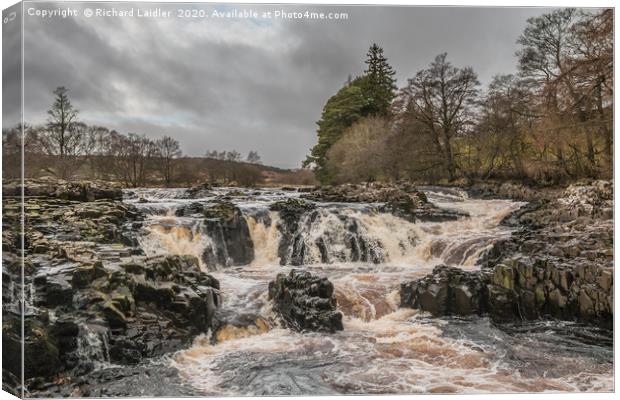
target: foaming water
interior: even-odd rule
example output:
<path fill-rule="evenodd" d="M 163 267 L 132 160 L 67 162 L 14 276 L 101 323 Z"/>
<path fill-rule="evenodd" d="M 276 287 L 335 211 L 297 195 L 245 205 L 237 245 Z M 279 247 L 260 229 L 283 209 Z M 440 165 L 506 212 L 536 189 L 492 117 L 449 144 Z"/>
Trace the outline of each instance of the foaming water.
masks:
<path fill-rule="evenodd" d="M 204 233 L 204 228 L 202 220 L 176 217 L 167 215 L 162 217 L 158 216 L 152 216 L 149 224 L 145 229 L 145 234 L 139 237 L 138 240 L 143 251 L 149 256 L 169 254 L 184 255 L 191 255 L 197 257 L 201 266 L 205 268 L 203 259 L 203 255 L 206 250 L 214 247 L 214 243 L 210 237 Z"/>
<path fill-rule="evenodd" d="M 472 270 L 476 269 L 478 258 L 496 241 L 512 233 L 499 222 L 522 203 L 499 200 L 474 200 L 457 190 L 429 189 L 428 198 L 438 206 L 466 212 L 471 216 L 456 221 L 411 223 L 389 214 L 375 212 L 372 205 L 345 205 L 319 204 L 317 209 L 301 216 L 295 246 L 303 246 L 302 266 L 287 265 L 297 248 L 291 247 L 281 260 L 279 249 L 282 238 L 278 213 L 268 211 L 269 202 L 297 196 L 296 194 L 265 190 L 237 194 L 233 201 L 243 212 L 254 247 L 254 260 L 247 266 L 221 268 L 211 273 L 221 282 L 222 312 L 226 321 L 247 321 L 243 323 L 228 323 L 213 339 L 209 333 L 197 338 L 192 348 L 176 353 L 172 362 L 184 380 L 206 395 L 396 394 L 570 391 L 609 391 L 613 389 L 613 351 L 608 334 L 574 324 L 537 322 L 521 325 L 495 325 L 485 318 L 432 318 L 415 310 L 398 309 L 400 283 L 424 276 L 437 264 L 445 263 Z M 344 331 L 333 334 L 317 333 L 298 333 L 280 328 L 273 317 L 267 296 L 268 284 L 279 273 L 287 273 L 292 268 L 304 268 L 333 282 L 339 310 L 343 313 Z M 212 244 L 202 228 L 200 218 L 174 217 L 171 210 L 188 200 L 154 195 L 155 202 L 172 204 L 167 212 L 148 216 L 141 242 L 146 253 L 192 254 L 199 258 Z M 590 332 L 593 340 L 583 341 L 584 332 Z M 148 210 L 149 203 L 140 205 Z"/>
<path fill-rule="evenodd" d="M 254 247 L 255 256 L 252 265 L 279 264 L 280 260 L 278 253 L 278 248 L 281 238 L 280 231 L 278 230 L 279 216 L 277 212 L 269 212 L 267 218 L 260 219 L 258 216 L 247 216 L 246 219 Z"/>

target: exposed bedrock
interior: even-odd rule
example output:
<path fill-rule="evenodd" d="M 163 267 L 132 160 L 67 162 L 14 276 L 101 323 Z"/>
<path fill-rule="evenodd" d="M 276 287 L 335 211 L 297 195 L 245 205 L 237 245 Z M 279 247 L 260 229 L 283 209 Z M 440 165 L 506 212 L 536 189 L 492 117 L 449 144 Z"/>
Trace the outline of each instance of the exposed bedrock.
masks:
<path fill-rule="evenodd" d="M 401 284 L 401 306 L 405 306 L 425 310 L 437 316 L 454 314 L 458 315 L 481 314 L 487 311 L 487 296 L 485 279 L 480 273 L 464 271 L 460 268 L 441 265 L 434 268 L 431 274 L 421 279 Z"/>
<path fill-rule="evenodd" d="M 352 216 L 346 212 L 317 208 L 314 204 L 301 199 L 290 199 L 271 204 L 270 210 L 279 212 L 280 218 L 278 225 L 281 236 L 278 248 L 278 254 L 281 265 L 300 265 L 316 263 L 351 262 L 370 262 L 376 264 L 385 261 L 385 254 L 377 240 L 370 237 L 358 218 Z"/>
<path fill-rule="evenodd" d="M 568 188 L 557 199 L 527 205 L 506 218 L 504 223 L 517 229 L 510 239 L 497 242 L 481 260 L 482 270 L 478 272 L 460 272 L 444 267 L 438 267 L 427 277 L 401 285 L 401 305 L 429 311 L 436 315 L 465 313 L 466 309 L 454 294 L 465 280 L 471 299 L 471 313 L 488 312 L 495 320 L 549 318 L 588 321 L 608 326 L 613 319 L 613 187 L 610 182 L 598 181 L 587 185 L 575 185 Z"/>
<path fill-rule="evenodd" d="M 269 283 L 269 299 L 273 301 L 273 309 L 285 327 L 298 331 L 321 331 L 334 332 L 343 329 L 342 314 L 336 310 L 336 301 L 333 284 L 325 278 L 320 278 L 307 271 L 292 269 L 289 274 L 279 273 L 275 280 Z"/>
<path fill-rule="evenodd" d="M 69 182 L 56 179 L 42 179 L 26 179 L 23 186 L 24 196 L 31 197 L 43 197 L 74 201 L 91 201 L 104 199 L 113 200 L 122 200 L 122 190 L 120 185 L 113 185 L 108 182 L 92 181 Z M 22 186 L 21 181 L 3 181 L 2 193 L 4 197 L 17 197 L 21 196 Z"/>
<path fill-rule="evenodd" d="M 53 381 L 64 381 L 71 392 L 72 379 L 94 371 L 98 363 L 132 365 L 189 346 L 194 337 L 213 328 L 215 311 L 220 305 L 219 282 L 199 268 L 198 258 L 190 256 L 145 257 L 137 245 L 134 235 L 141 223 L 142 216 L 133 206 L 112 200 L 79 201 L 61 200 L 56 197 L 30 197 L 24 203 L 26 225 L 23 270 L 25 300 L 23 306 L 26 349 L 23 359 L 27 389 L 36 391 Z M 3 235 L 2 285 L 3 289 L 3 365 L 19 367 L 21 350 L 20 338 L 21 314 L 20 298 L 22 287 L 19 230 L 5 228 Z M 19 206 L 14 199 L 6 198 L 3 203 L 3 224 L 11 228 L 19 219 Z M 13 382 L 12 376 L 21 376 L 21 371 L 8 369 L 5 373 L 6 382 Z"/>
<path fill-rule="evenodd" d="M 96 346 L 100 344 L 103 354 L 90 354 L 102 362 L 108 361 L 123 364 L 136 364 L 146 357 L 152 357 L 176 350 L 190 343 L 194 336 L 207 331 L 211 326 L 215 312 L 219 304 L 219 281 L 201 271 L 196 258 L 187 256 L 167 256 L 125 263 L 116 268 L 106 268 L 99 262 L 64 268 L 54 275 L 43 274 L 34 276 L 33 283 L 36 296 L 33 300 L 34 314 L 26 318 L 34 324 L 44 321 L 45 325 L 37 328 L 36 335 L 28 336 L 29 340 L 48 338 L 45 346 L 41 345 L 36 357 L 47 357 L 55 361 L 54 365 L 59 368 L 47 370 L 33 369 L 28 376 L 43 376 L 78 367 L 89 369 L 83 362 L 91 362 L 80 351 L 97 351 Z M 55 321 L 47 321 L 48 315 L 52 310 L 57 317 Z M 80 347 L 80 340 L 89 342 Z M 27 354 L 25 362 L 31 358 Z"/>
<path fill-rule="evenodd" d="M 219 266 L 231 266 L 246 265 L 252 262 L 254 258 L 254 247 L 247 222 L 239 208 L 229 201 L 221 201 L 206 205 L 199 203 L 192 203 L 176 210 L 175 215 L 180 216 L 194 216 L 199 215 L 204 218 L 203 231 L 212 241 L 211 245 L 206 248 L 202 256 L 203 261 L 209 268 L 214 269 Z"/>
<path fill-rule="evenodd" d="M 438 222 L 442 221 L 455 220 L 466 215 L 457 211 L 441 209 L 430 203 L 423 192 L 418 190 L 415 186 L 409 183 L 389 184 L 375 182 L 364 184 L 347 184 L 317 187 L 301 195 L 305 199 L 324 202 L 351 203 L 381 203 L 379 210 L 383 212 L 388 212 L 405 219 L 412 221 L 431 221 Z"/>

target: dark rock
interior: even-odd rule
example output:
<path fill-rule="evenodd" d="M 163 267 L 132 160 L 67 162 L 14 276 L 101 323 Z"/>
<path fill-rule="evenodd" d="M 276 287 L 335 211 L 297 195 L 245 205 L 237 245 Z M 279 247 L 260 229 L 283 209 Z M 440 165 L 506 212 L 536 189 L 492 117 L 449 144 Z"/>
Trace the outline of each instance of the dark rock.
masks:
<path fill-rule="evenodd" d="M 108 182 L 96 181 L 69 182 L 57 179 L 45 179 L 26 179 L 24 183 L 24 196 L 56 198 L 64 200 L 87 202 L 103 199 L 122 200 L 122 190 L 120 186 L 116 186 Z M 21 183 L 17 181 L 3 183 L 3 196 L 10 197 L 17 197 L 21 195 Z"/>
<path fill-rule="evenodd" d="M 212 191 L 213 185 L 207 182 L 201 184 L 193 186 L 186 191 L 185 197 L 192 199 L 203 198 L 212 195 Z"/>
<path fill-rule="evenodd" d="M 196 203 L 191 203 L 180 207 L 175 210 L 175 215 L 178 217 L 185 216 L 189 216 L 197 214 L 202 214 L 205 208 L 203 204 L 195 202 Z"/>
<path fill-rule="evenodd" d="M 95 280 L 99 278 L 107 276 L 108 274 L 101 262 L 95 262 L 94 264 L 81 266 L 75 269 L 72 276 L 72 280 L 71 280 L 73 288 L 83 288 L 88 286 Z"/>
<path fill-rule="evenodd" d="M 286 327 L 298 331 L 321 331 L 334 332 L 338 330 L 343 330 L 342 319 L 342 314 L 336 310 L 336 301 L 333 284 L 325 278 L 319 278 L 306 271 L 292 269 L 289 274 L 278 274 L 275 280 L 269 283 L 269 299 L 273 301 L 273 309 Z"/>
<path fill-rule="evenodd" d="M 613 205 L 613 188 L 610 182 L 596 181 L 583 185 L 573 185 L 554 198 L 547 193 L 547 197 L 525 206 L 508 216 L 502 223 L 515 229 L 515 233 L 508 239 L 498 241 L 481 259 L 482 271 L 479 276 L 485 286 L 480 289 L 480 299 L 487 298 L 486 305 L 480 310 L 487 310 L 495 321 L 548 317 L 583 321 L 609 326 L 613 318 L 613 224 L 605 210 Z M 445 279 L 435 271 L 432 275 L 415 282 L 402 285 L 401 297 L 404 305 L 418 307 L 439 314 L 443 313 L 455 299 L 447 300 L 450 284 L 446 290 Z"/>
<path fill-rule="evenodd" d="M 487 298 L 485 281 L 479 272 L 467 272 L 455 267 L 441 265 L 434 268 L 432 274 L 418 280 L 401 284 L 401 307 L 417 308 L 431 313 L 436 316 L 455 314 L 462 315 L 486 313 Z"/>
<path fill-rule="evenodd" d="M 247 222 L 240 209 L 233 204 L 228 202 L 219 202 L 212 206 L 208 207 L 203 210 L 203 214 L 205 218 L 205 229 L 210 238 L 214 240 L 214 246 L 206 251 L 203 256 L 203 260 L 209 267 L 235 265 L 246 265 L 252 262 L 254 258 L 254 249 Z"/>

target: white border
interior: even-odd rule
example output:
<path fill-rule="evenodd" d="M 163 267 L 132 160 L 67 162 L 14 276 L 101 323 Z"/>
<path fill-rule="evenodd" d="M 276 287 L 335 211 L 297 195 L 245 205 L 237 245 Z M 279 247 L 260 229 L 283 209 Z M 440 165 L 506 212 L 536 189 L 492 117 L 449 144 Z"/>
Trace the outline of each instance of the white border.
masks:
<path fill-rule="evenodd" d="M 282 0 L 271 1 L 249 0 L 241 1 L 206 1 L 202 3 L 232 3 L 255 4 L 268 3 L 297 4 L 301 3 L 312 4 L 331 4 L 354 5 L 358 4 L 377 5 L 407 5 L 426 6 L 513 7 L 614 7 L 614 2 L 609 0 L 551 0 L 525 1 L 505 0 L 501 2 L 489 0 L 452 0 L 448 1 L 434 0 L 417 1 L 413 0 L 340 0 L 333 1 L 327 0 L 300 1 Z M 514 400 L 533 399 L 556 400 L 586 400 L 620 398 L 620 394 L 616 393 L 611 394 L 607 393 L 569 393 L 553 394 L 549 393 L 519 394 L 427 395 L 352 396 L 346 396 L 350 398 L 361 398 L 367 400 L 411 400 L 415 399 L 452 400 L 461 396 L 466 399 L 481 399 L 485 400 L 498 399 Z M 617 354 L 614 349 L 614 377 L 618 377 L 619 369 Z M 14 0 L 0 0 L 0 7 L 4 9 L 16 3 Z M 614 95 L 614 116 L 618 113 L 617 86 Z M 0 400 L 16 398 L 5 392 L 0 392 Z M 616 328 L 614 318 L 614 343 L 618 343 L 618 332 Z M 615 14 L 614 29 L 615 37 L 618 30 L 618 18 Z M 619 157 L 614 157 L 614 171 L 618 171 Z M 156 3 L 156 1 L 133 0 L 135 1 L 120 0 L 124 2 L 133 2 Z M 618 154 L 619 143 L 615 140 L 614 147 L 614 155 Z M 258 397 L 258 399 L 271 400 L 282 399 L 279 397 Z M 319 399 L 337 398 L 341 396 L 320 396 L 314 398 Z M 619 247 L 617 241 L 614 240 L 614 253 L 618 254 Z M 285 399 L 308 399 L 309 397 L 290 396 Z M 615 223 L 614 230 L 614 237 L 618 237 L 619 227 Z M 247 399 L 251 397 L 224 397 L 223 399 Z M 614 56 L 614 65 L 618 65 L 618 56 L 617 51 Z M 618 127 L 618 120 L 614 119 L 614 133 Z M 614 298 L 617 298 L 619 289 L 615 285 Z M 188 1 L 176 0 L 169 0 L 165 2 L 175 2 L 182 3 Z M 618 209 L 618 205 L 614 203 L 615 216 Z M 68 0 L 77 3 L 81 3 L 84 1 Z M 0 51 L 0 64 L 3 56 Z M 221 399 L 216 397 L 208 397 L 215 399 Z M 145 397 L 142 399 L 153 399 Z M 0 103 L 0 113 L 2 108 Z"/>

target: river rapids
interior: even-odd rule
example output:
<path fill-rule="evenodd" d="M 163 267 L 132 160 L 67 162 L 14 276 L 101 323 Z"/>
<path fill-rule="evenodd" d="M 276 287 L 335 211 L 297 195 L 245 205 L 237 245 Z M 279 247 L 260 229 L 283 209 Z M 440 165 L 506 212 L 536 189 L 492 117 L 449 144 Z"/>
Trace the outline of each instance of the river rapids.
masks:
<path fill-rule="evenodd" d="M 317 203 L 318 211 L 311 220 L 303 221 L 301 236 L 306 246 L 300 267 L 327 278 L 334 284 L 339 309 L 343 314 L 344 331 L 334 333 L 297 333 L 270 323 L 257 323 L 246 328 L 233 327 L 219 331 L 215 342 L 206 334 L 197 338 L 192 347 L 174 354 L 169 361 L 187 383 L 204 395 L 289 395 L 454 393 L 569 391 L 613 391 L 613 349 L 611 336 L 595 328 L 568 322 L 548 321 L 496 324 L 483 317 L 454 317 L 432 318 L 426 313 L 399 307 L 399 284 L 427 275 L 437 264 L 448 264 L 468 270 L 477 270 L 479 257 L 496 242 L 512 233 L 500 220 L 524 204 L 505 200 L 476 200 L 459 191 L 430 188 L 424 191 L 436 206 L 468 213 L 470 217 L 444 222 L 410 222 L 386 213 L 379 213 L 372 204 Z M 186 199 L 182 189 L 128 189 L 126 199 L 148 215 L 138 242 L 147 255 L 169 254 L 194 255 L 203 261 L 205 252 L 215 252 L 217 243 L 204 228 L 204 218 L 175 216 L 175 210 L 194 202 L 206 204 L 226 195 L 242 212 L 248 226 L 254 250 L 253 261 L 243 266 L 208 266 L 202 261 L 202 267 L 221 282 L 222 312 L 232 315 L 250 316 L 257 321 L 274 321 L 267 295 L 268 284 L 277 274 L 294 268 L 281 259 L 278 214 L 268 209 L 275 201 L 298 197 L 299 192 L 270 189 L 246 190 L 221 188 L 213 191 L 213 197 Z M 363 240 L 374 262 L 357 262 L 347 242 L 351 224 L 355 224 L 359 239 Z"/>

